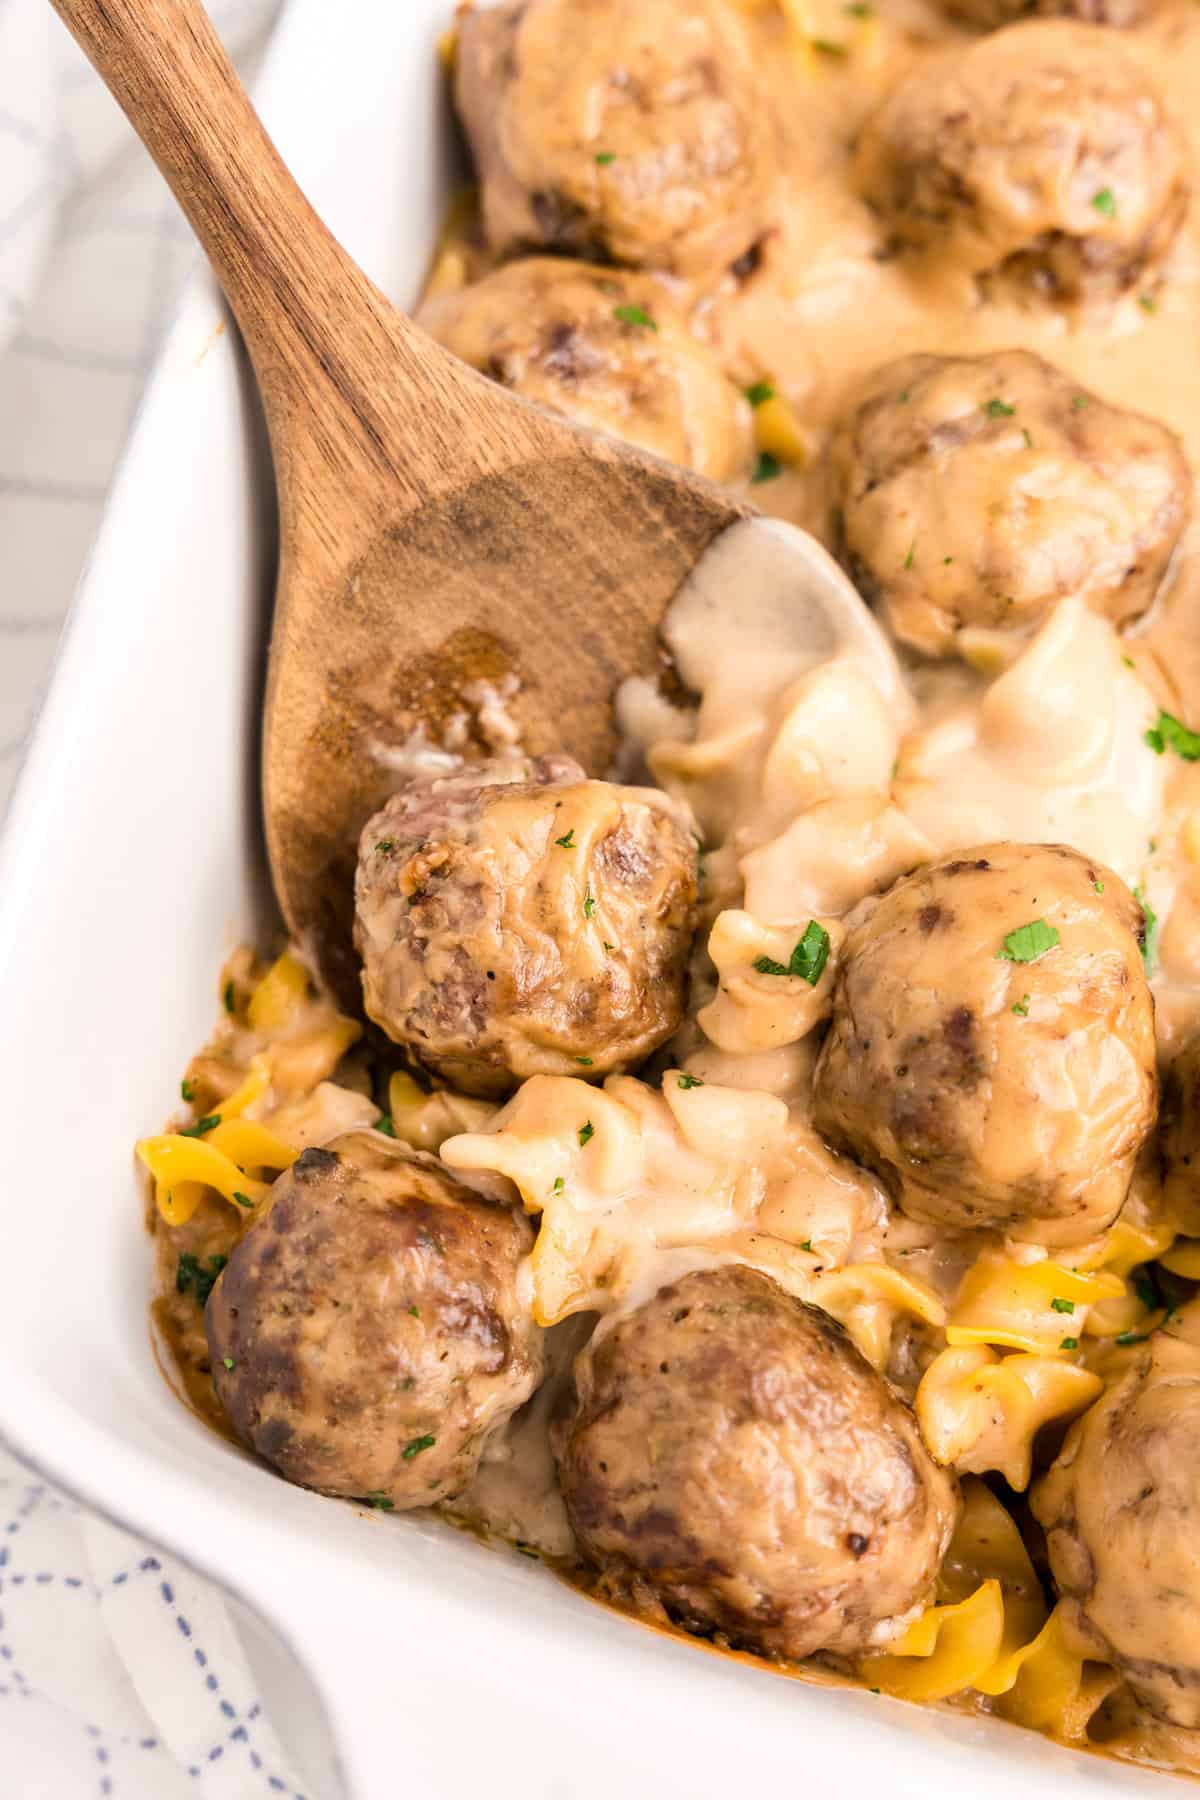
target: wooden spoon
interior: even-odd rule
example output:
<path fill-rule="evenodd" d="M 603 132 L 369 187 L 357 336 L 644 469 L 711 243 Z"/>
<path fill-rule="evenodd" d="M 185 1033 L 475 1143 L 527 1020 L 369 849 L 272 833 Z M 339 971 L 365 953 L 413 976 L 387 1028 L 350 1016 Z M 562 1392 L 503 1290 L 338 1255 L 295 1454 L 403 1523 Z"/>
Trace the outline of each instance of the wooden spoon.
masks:
<path fill-rule="evenodd" d="M 266 701 L 263 778 L 266 835 L 275 887 L 286 922 L 344 1005 L 358 1010 L 362 997 L 351 939 L 354 853 L 362 823 L 396 785 L 395 755 L 421 726 L 436 743 L 448 720 L 469 711 L 473 684 L 519 678 L 510 709 L 529 751 L 564 748 L 595 772 L 607 768 L 614 746 L 611 696 L 624 675 L 654 671 L 661 657 L 656 633 L 666 606 L 715 537 L 752 510 L 700 478 L 522 402 L 453 358 L 386 301 L 326 230 L 281 163 L 197 0 L 52 0 L 168 179 L 218 275 L 253 361 L 268 423 L 279 492 L 281 552 Z"/>

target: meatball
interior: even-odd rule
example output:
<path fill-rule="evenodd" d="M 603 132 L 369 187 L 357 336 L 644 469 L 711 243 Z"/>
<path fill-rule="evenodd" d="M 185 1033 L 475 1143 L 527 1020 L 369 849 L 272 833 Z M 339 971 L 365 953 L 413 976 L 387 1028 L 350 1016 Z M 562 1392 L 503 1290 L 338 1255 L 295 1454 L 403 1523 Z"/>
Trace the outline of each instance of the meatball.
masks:
<path fill-rule="evenodd" d="M 1033 1512 L 1046 1529 L 1050 1566 L 1071 1623 L 1093 1643 L 1096 1656 L 1117 1665 L 1142 1703 L 1158 1717 L 1189 1729 L 1200 1729 L 1200 1406 L 1200 1348 L 1169 1331 L 1158 1331 L 1138 1350 L 1129 1368 L 1071 1428 L 1058 1459 L 1032 1493 Z"/>
<path fill-rule="evenodd" d="M 899 84 L 867 122 L 857 147 L 857 174 L 863 194 L 879 210 L 896 245 L 938 250 L 980 277 L 995 278 L 1063 300 L 1100 300 L 1113 297 L 1151 273 L 1173 240 L 1187 206 L 1186 149 L 1154 91 L 1109 32 L 1098 27 L 1048 19 L 1021 24 L 930 59 Z"/>
<path fill-rule="evenodd" d="M 1200 1034 L 1185 1043 L 1164 1074 L 1161 1099 L 1160 1138 L 1164 1198 L 1170 1215 L 1178 1229 L 1192 1236 L 1200 1236 Z"/>
<path fill-rule="evenodd" d="M 305 1152 L 276 1183 L 268 1207 L 236 1246 L 206 1305 L 207 1334 L 216 1394 L 237 1435 L 291 1481 L 335 1496 L 384 1498 L 397 1508 L 424 1507 L 459 1494 L 472 1478 L 488 1438 L 535 1391 L 544 1370 L 541 1334 L 517 1296 L 517 1271 L 533 1240 L 525 1216 L 484 1202 L 430 1157 L 371 1132 L 355 1132 Z"/>
<path fill-rule="evenodd" d="M 412 780 L 366 825 L 360 845 L 356 891 L 356 941 L 362 956 L 365 1010 L 414 1060 L 466 1092 L 497 1096 L 534 1073 L 600 1076 L 638 1062 L 673 1034 L 682 1019 L 686 970 L 696 911 L 696 850 L 670 802 L 661 793 L 587 780 L 578 765 L 561 756 L 475 766 L 456 775 Z"/>
<path fill-rule="evenodd" d="M 1077 19 L 1093 25 L 1128 28 L 1138 24 L 1150 12 L 1150 0 L 943 0 L 944 9 L 948 15 L 968 25 L 984 30 L 994 30 L 1030 17 L 1060 17 Z"/>
<path fill-rule="evenodd" d="M 901 1619 L 929 1596 L 956 1519 L 956 1490 L 928 1455 L 911 1414 L 828 1314 L 789 1295 L 760 1272 L 733 1266 L 690 1274 L 599 1333 L 576 1360 L 574 1409 L 556 1424 L 554 1444 L 563 1494 L 581 1551 L 613 1595 L 644 1607 L 658 1604 L 681 1625 L 767 1655 L 799 1659 L 819 1650 L 856 1653 L 887 1638 L 889 1622 Z"/>
<path fill-rule="evenodd" d="M 1154 1125 L 1157 1095 L 1153 1002 L 1142 965 L 1143 913 L 1115 873 L 1064 846 L 999 843 L 941 860 L 897 882 L 857 923 L 842 948 L 830 1027 L 814 1075 L 814 1121 L 830 1142 L 876 1171 L 906 1215 L 950 1228 L 993 1228 L 1051 1246 L 1081 1242 L 1111 1224 L 1126 1197 L 1136 1156 Z"/>
<path fill-rule="evenodd" d="M 544 258 L 531 258 L 505 266 L 471 287 L 436 297 L 423 308 L 419 321 L 457 356 L 524 397 L 547 406 L 591 428 L 606 431 L 717 481 L 746 475 L 752 450 L 751 412 L 743 396 L 726 377 L 713 353 L 692 336 L 662 284 L 650 278 Z"/>
<path fill-rule="evenodd" d="M 735 17 L 722 0 L 508 0 L 498 7 L 466 13 L 460 26 L 456 100 L 478 169 L 485 229 L 492 246 L 505 254 L 532 245 L 695 277 L 727 268 L 750 249 L 771 223 L 774 186 L 769 108 Z"/>
<path fill-rule="evenodd" d="M 1033 353 L 1010 351 L 974 357 L 907 356 L 879 368 L 831 446 L 843 557 L 865 593 L 881 602 L 895 636 L 928 656 L 947 655 L 963 627 L 1033 629 L 1066 594 L 1078 594 L 1120 628 L 1149 608 L 1189 516 L 1191 487 L 1189 468 L 1176 435 L 1155 421 L 1106 403 Z"/>

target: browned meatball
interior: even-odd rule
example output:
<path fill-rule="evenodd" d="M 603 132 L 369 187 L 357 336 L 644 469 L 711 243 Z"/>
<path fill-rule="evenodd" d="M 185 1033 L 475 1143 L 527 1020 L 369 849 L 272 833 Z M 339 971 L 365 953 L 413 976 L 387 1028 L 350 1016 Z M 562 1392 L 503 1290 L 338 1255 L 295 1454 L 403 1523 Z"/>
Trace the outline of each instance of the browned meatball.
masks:
<path fill-rule="evenodd" d="M 426 1506 L 459 1494 L 473 1475 L 488 1437 L 533 1393 L 544 1371 L 541 1334 L 517 1294 L 517 1270 L 533 1241 L 525 1216 L 482 1201 L 431 1158 L 373 1133 L 356 1132 L 304 1153 L 276 1183 L 267 1209 L 235 1248 L 207 1303 L 207 1332 L 216 1393 L 237 1435 L 293 1482 L 338 1496 L 383 1498 L 399 1509 Z"/>
<path fill-rule="evenodd" d="M 1111 33 L 1100 27 L 1050 20 L 1021 24 L 930 59 L 901 82 L 866 123 L 857 151 L 857 178 L 867 199 L 878 209 L 895 244 L 943 254 L 980 277 L 999 278 L 1065 300 L 1110 298 L 1151 274 L 1174 238 L 1186 210 L 1188 191 L 1186 149 L 1154 91 Z"/>
<path fill-rule="evenodd" d="M 951 653 L 962 627 L 1029 629 L 1039 624 L 1056 601 L 1078 593 L 1117 626 L 1128 624 L 1150 606 L 1189 515 L 1192 479 L 1176 435 L 1155 421 L 1106 403 L 1033 353 L 1011 350 L 974 357 L 908 356 L 878 368 L 831 446 L 844 557 L 864 592 L 881 602 L 897 638 L 930 656 Z"/>
<path fill-rule="evenodd" d="M 815 1122 L 828 1139 L 877 1171 L 908 1216 L 953 1228 L 992 1228 L 1057 1246 L 1085 1240 L 1111 1223 L 1125 1198 L 1137 1154 L 1154 1126 L 1157 1096 L 1153 1003 L 1142 964 L 1143 913 L 1113 871 L 1062 846 L 1000 843 L 950 857 L 900 880 L 859 922 L 842 947 L 831 1026 L 814 1074 Z"/>
<path fill-rule="evenodd" d="M 752 441 L 751 412 L 742 394 L 726 377 L 713 353 L 692 336 L 663 285 L 650 278 L 543 257 L 513 262 L 470 287 L 436 297 L 421 310 L 420 322 L 456 355 L 518 393 L 594 429 L 606 431 L 716 480 L 731 480 L 748 472 Z"/>
<path fill-rule="evenodd" d="M 1116 28 L 1128 28 L 1140 22 L 1151 11 L 1151 0 L 943 0 L 944 9 L 952 17 L 982 30 L 994 30 L 1031 17 L 1057 17 L 1072 18 L 1091 24 Z"/>
<path fill-rule="evenodd" d="M 1119 1666 L 1139 1699 L 1158 1717 L 1191 1729 L 1200 1729 L 1200 1379 L 1200 1348 L 1169 1331 L 1159 1331 L 1140 1349 L 1128 1370 L 1071 1429 L 1059 1458 L 1033 1492 L 1033 1511 L 1046 1530 L 1051 1569 L 1072 1624 L 1094 1643 L 1096 1656 Z"/>
<path fill-rule="evenodd" d="M 561 757 L 471 767 L 454 776 L 411 781 L 368 824 L 361 838 L 356 889 L 356 939 L 362 958 L 367 1014 L 424 1066 L 470 1093 L 499 1094 L 533 1073 L 599 1076 L 640 1061 L 674 1032 L 682 1018 L 686 963 L 695 921 L 696 849 L 665 795 L 586 779 L 578 765 Z"/>
<path fill-rule="evenodd" d="M 575 1406 L 554 1433 L 561 1486 L 580 1548 L 613 1595 L 643 1606 L 659 1603 L 677 1623 L 768 1655 L 799 1659 L 819 1650 L 856 1653 L 888 1636 L 886 1627 L 928 1597 L 956 1520 L 956 1490 L 925 1450 L 912 1415 L 829 1315 L 789 1295 L 757 1270 L 730 1267 L 690 1274 L 597 1336 L 575 1363 Z"/>
<path fill-rule="evenodd" d="M 508 0 L 497 7 L 468 13 L 461 22 L 456 99 L 481 178 L 484 225 L 492 246 L 503 252 L 535 246 L 697 276 L 730 266 L 751 247 L 771 222 L 773 191 L 769 111 L 735 16 L 720 0 Z"/>

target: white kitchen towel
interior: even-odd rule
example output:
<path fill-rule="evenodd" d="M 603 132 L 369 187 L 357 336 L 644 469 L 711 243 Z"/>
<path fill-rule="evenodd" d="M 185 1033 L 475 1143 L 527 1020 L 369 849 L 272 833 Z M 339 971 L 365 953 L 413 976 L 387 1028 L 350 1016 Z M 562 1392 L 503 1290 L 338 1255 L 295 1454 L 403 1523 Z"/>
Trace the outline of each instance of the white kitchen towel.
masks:
<path fill-rule="evenodd" d="M 44 0 L 0 0 L 0 818 L 4 811 L 59 635 L 155 350 L 196 253 L 187 226 L 124 121 Z M 0 1800 L 273 1800 L 326 1800 L 296 1777 L 259 1701 L 254 1674 L 229 1611 L 220 1594 L 159 1551 L 86 1514 L 0 1450 Z M 279 0 L 213 0 L 213 20 L 243 68 L 254 66 Z"/>

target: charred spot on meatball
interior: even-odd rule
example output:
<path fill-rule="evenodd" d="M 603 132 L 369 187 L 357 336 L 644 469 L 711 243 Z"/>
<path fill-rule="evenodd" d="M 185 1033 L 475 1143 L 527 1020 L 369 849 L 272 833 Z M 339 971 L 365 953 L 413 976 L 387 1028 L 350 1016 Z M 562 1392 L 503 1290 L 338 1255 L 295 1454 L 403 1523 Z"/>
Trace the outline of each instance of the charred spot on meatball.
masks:
<path fill-rule="evenodd" d="M 1002 843 L 925 867 L 895 884 L 851 931 L 842 950 L 830 1027 L 814 1075 L 814 1121 L 830 1142 L 875 1170 L 908 1216 L 946 1227 L 995 1229 L 1050 1246 L 1083 1241 L 1111 1224 L 1125 1199 L 1138 1153 L 1154 1126 L 1157 1102 L 1154 1012 L 1140 951 L 1142 910 L 1119 876 L 1063 846 Z"/>
<path fill-rule="evenodd" d="M 937 253 L 983 281 L 1068 302 L 1107 301 L 1151 276 L 1161 263 L 1185 215 L 1189 191 L 1186 148 L 1153 89 L 1110 32 L 1099 26 L 1037 19 L 930 58 L 898 85 L 866 123 L 857 147 L 856 168 L 861 192 L 878 211 L 893 246 Z"/>
<path fill-rule="evenodd" d="M 774 184 L 768 109 L 735 14 L 716 0 L 507 0 L 497 7 L 468 11 L 460 24 L 456 98 L 480 177 L 484 225 L 492 247 L 505 254 L 535 246 L 695 277 L 726 269 L 748 252 L 770 223 Z"/>
<path fill-rule="evenodd" d="M 1194 1549 L 1200 1517 L 1200 1347 L 1164 1329 L 1137 1350 L 1130 1367 L 1071 1428 L 1058 1459 L 1032 1492 L 1033 1511 L 1046 1532 L 1051 1570 L 1070 1625 L 1094 1646 L 1093 1654 L 1120 1669 L 1139 1700 L 1154 1716 L 1191 1730 L 1200 1729 L 1200 1569 Z"/>
<path fill-rule="evenodd" d="M 944 9 L 950 17 L 981 30 L 996 30 L 1030 18 L 1064 18 L 1117 29 L 1127 29 L 1141 22 L 1152 11 L 1152 0 L 942 0 Z"/>
<path fill-rule="evenodd" d="M 757 1270 L 729 1267 L 690 1274 L 596 1336 L 576 1360 L 574 1404 L 555 1426 L 554 1443 L 563 1493 L 580 1549 L 613 1599 L 661 1609 L 684 1627 L 772 1657 L 801 1658 L 820 1650 L 853 1653 L 886 1639 L 890 1625 L 929 1596 L 956 1518 L 956 1489 L 927 1454 L 911 1413 L 826 1313 L 789 1295 Z"/>
<path fill-rule="evenodd" d="M 206 1327 L 216 1394 L 238 1437 L 292 1482 L 337 1496 L 371 1498 L 402 1510 L 454 1498 L 470 1482 L 488 1438 L 535 1391 L 544 1369 L 541 1333 L 517 1295 L 517 1270 L 533 1241 L 525 1216 L 484 1202 L 429 1157 L 370 1132 L 339 1137 L 326 1149 L 308 1149 L 276 1183 L 267 1207 L 234 1249 L 206 1304 Z"/>
<path fill-rule="evenodd" d="M 718 481 L 745 475 L 751 455 L 750 409 L 709 348 L 693 336 L 663 283 L 645 277 L 542 257 L 510 263 L 470 287 L 435 297 L 420 310 L 420 323 L 460 358 L 523 397 L 546 406 L 590 428 L 602 430 Z"/>
<path fill-rule="evenodd" d="M 586 779 L 578 765 L 560 757 L 473 766 L 456 775 L 412 780 L 368 824 L 361 838 L 356 889 L 356 941 L 362 957 L 366 1012 L 418 1063 L 466 1092 L 498 1096 L 534 1073 L 599 1076 L 637 1064 L 674 1033 L 681 1021 L 696 902 L 696 847 L 665 795 Z"/>
<path fill-rule="evenodd" d="M 1031 631 L 1065 595 L 1078 594 L 1118 628 L 1130 624 L 1151 605 L 1188 518 L 1193 484 L 1176 435 L 1154 420 L 1107 403 L 1031 352 L 1007 351 L 974 357 L 908 356 L 878 368 L 832 443 L 831 453 L 842 558 L 866 595 L 880 603 L 897 638 L 928 656 L 952 653 L 963 629 Z"/>

